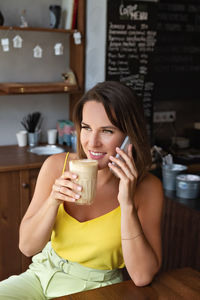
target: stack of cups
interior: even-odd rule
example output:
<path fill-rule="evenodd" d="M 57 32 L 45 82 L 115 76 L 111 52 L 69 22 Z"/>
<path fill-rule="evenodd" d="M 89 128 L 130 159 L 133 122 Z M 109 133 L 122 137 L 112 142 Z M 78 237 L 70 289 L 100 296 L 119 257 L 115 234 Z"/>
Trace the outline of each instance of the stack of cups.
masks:
<path fill-rule="evenodd" d="M 16 133 L 16 135 L 19 148 L 20 147 L 28 146 L 27 145 L 27 133 L 28 135 L 27 131 L 23 130 Z"/>
<path fill-rule="evenodd" d="M 48 144 L 51 145 L 55 145 L 57 141 L 57 129 L 49 129 L 47 132 L 47 136 Z"/>

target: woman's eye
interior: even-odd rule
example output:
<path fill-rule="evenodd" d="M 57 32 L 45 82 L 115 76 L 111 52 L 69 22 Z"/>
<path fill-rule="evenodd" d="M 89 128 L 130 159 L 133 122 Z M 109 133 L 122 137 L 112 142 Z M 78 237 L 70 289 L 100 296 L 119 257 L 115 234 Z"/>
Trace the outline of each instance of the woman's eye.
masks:
<path fill-rule="evenodd" d="M 81 129 L 90 130 L 91 130 L 90 127 L 83 125 L 82 124 Z"/>
<path fill-rule="evenodd" d="M 108 129 L 104 129 L 103 132 L 106 133 L 113 134 L 113 131 Z"/>

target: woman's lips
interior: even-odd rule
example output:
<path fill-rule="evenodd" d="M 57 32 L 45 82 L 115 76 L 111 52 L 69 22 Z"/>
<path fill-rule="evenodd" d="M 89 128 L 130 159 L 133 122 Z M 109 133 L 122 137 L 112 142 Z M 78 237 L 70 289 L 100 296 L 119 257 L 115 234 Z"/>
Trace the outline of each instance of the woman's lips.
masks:
<path fill-rule="evenodd" d="M 89 149 L 89 152 L 91 159 L 98 160 L 103 158 L 106 154 L 105 152 L 91 151 Z"/>

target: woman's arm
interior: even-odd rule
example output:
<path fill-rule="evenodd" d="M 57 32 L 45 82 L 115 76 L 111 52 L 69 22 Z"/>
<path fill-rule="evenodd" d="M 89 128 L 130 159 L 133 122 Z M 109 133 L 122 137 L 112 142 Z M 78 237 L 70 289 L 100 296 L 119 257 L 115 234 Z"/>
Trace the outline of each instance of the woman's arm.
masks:
<path fill-rule="evenodd" d="M 136 193 L 136 199 L 138 196 L 138 211 L 133 204 L 132 206 L 121 205 L 121 225 L 122 247 L 125 264 L 130 276 L 136 285 L 141 286 L 149 284 L 152 280 L 154 276 L 158 271 L 161 265 L 162 258 L 161 243 L 161 221 L 163 198 L 162 186 L 159 180 L 150 175 L 140 184 L 142 185 Z"/>
<path fill-rule="evenodd" d="M 125 264 L 130 276 L 136 285 L 141 286 L 149 284 L 159 269 L 161 264 L 161 238 L 160 227 L 162 211 L 163 195 L 162 186 L 159 179 L 149 174 L 137 185 L 137 174 L 131 154 L 131 145 L 127 156 L 123 151 L 117 150 L 119 154 L 123 157 L 124 162 L 112 158 L 110 159 L 120 166 L 120 169 L 114 166 L 110 166 L 117 174 L 120 179 L 118 199 L 120 203 L 121 211 L 121 229 L 122 247 Z"/>
<path fill-rule="evenodd" d="M 65 172 L 62 176 L 62 170 L 65 158 L 65 154 L 51 156 L 45 161 L 39 173 L 34 194 L 31 202 L 26 213 L 21 222 L 20 228 L 19 249 L 27 256 L 31 256 L 42 250 L 50 238 L 59 206 L 64 201 L 74 201 L 75 193 L 72 191 L 77 187 L 71 180 L 73 175 L 69 172 Z"/>

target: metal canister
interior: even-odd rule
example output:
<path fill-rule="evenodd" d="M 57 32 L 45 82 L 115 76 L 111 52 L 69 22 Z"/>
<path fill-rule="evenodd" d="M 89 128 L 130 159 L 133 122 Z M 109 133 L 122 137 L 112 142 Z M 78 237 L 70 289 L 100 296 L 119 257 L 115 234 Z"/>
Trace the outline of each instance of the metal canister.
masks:
<path fill-rule="evenodd" d="M 193 199 L 198 198 L 198 197 L 200 193 L 200 176 L 192 174 L 181 174 L 176 177 L 176 193 L 177 197 L 189 199 Z"/>
<path fill-rule="evenodd" d="M 163 188 L 166 190 L 176 190 L 176 176 L 180 174 L 181 173 L 185 172 L 187 170 L 187 166 L 179 164 L 175 164 L 171 163 L 173 164 L 163 164 L 162 167 L 162 176 Z"/>

